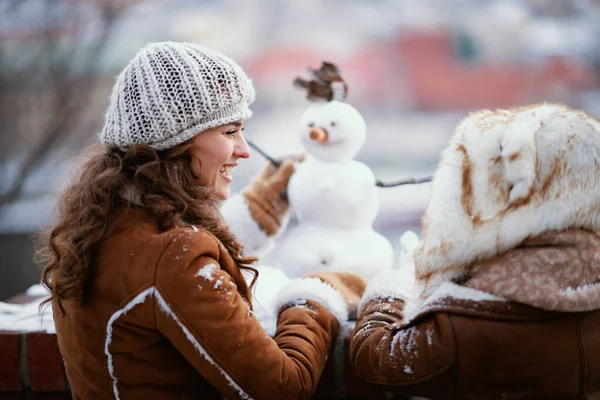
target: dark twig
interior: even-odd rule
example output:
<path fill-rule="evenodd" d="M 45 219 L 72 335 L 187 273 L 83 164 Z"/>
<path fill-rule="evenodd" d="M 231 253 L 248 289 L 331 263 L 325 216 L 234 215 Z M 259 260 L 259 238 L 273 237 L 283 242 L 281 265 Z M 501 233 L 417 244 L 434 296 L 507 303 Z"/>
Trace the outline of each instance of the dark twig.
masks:
<path fill-rule="evenodd" d="M 376 180 L 376 186 L 379 187 L 385 188 L 389 187 L 393 187 L 410 184 L 418 184 L 422 183 L 429 182 L 431 181 L 433 177 L 431 176 L 426 176 L 428 177 L 418 178 L 409 178 L 402 180 L 399 181 L 386 183 L 379 180 Z"/>
<path fill-rule="evenodd" d="M 281 161 L 276 160 L 272 157 L 270 156 L 255 144 L 248 140 L 247 141 L 248 145 L 258 152 L 260 154 L 269 161 L 277 167 L 279 167 L 281 163 Z"/>

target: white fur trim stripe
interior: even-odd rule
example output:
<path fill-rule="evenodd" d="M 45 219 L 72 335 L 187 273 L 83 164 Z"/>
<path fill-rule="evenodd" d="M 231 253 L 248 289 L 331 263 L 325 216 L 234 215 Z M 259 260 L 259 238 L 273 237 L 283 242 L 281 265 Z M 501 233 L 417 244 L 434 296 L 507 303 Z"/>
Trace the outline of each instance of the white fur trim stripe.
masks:
<path fill-rule="evenodd" d="M 196 349 L 212 366 L 216 368 L 227 381 L 231 387 L 233 387 L 239 394 L 240 398 L 249 400 L 253 399 L 248 395 L 247 395 L 241 387 L 217 364 L 201 345 L 185 325 L 183 325 L 176 315 L 165 301 L 158 291 L 155 291 L 157 301 L 162 311 L 174 319 L 177 324 L 184 333 L 189 341 L 193 344 Z"/>
<path fill-rule="evenodd" d="M 119 391 L 117 386 L 118 380 L 115 376 L 114 371 L 113 358 L 109 348 L 112 341 L 113 323 L 137 305 L 142 304 L 148 296 L 155 295 L 157 301 L 161 310 L 173 319 L 184 333 L 186 337 L 194 346 L 198 353 L 204 357 L 212 366 L 216 368 L 227 381 L 238 393 L 240 397 L 245 400 L 252 400 L 234 380 L 218 365 L 200 344 L 186 326 L 184 326 L 160 294 L 155 287 L 150 287 L 139 294 L 124 307 L 113 314 L 107 324 L 105 344 L 105 352 L 107 359 L 109 373 L 113 381 L 113 390 L 116 400 L 120 399 Z"/>
<path fill-rule="evenodd" d="M 116 399 L 119 400 L 120 398 L 117 386 L 118 381 L 114 374 L 113 358 L 109 349 L 112 339 L 113 325 L 116 320 L 127 313 L 130 310 L 137 305 L 142 304 L 146 299 L 146 298 L 154 293 L 155 289 L 156 288 L 152 287 L 145 290 L 139 294 L 121 309 L 114 313 L 108 321 L 106 331 L 105 346 L 104 350 L 107 357 L 107 361 L 109 373 L 113 381 L 113 391 Z"/>
<path fill-rule="evenodd" d="M 228 224 L 231 230 L 236 237 L 244 246 L 244 255 L 257 255 L 265 253 L 273 244 L 273 240 L 264 232 L 253 218 L 243 195 L 241 194 L 236 194 L 223 203 L 220 210 L 225 220 Z"/>
<path fill-rule="evenodd" d="M 300 299 L 311 300 L 317 302 L 333 314 L 341 325 L 348 320 L 348 314 L 347 303 L 341 293 L 328 284 L 315 277 L 310 278 L 294 279 L 280 291 L 275 300 L 276 310 L 281 310 L 285 305 L 293 304 Z"/>

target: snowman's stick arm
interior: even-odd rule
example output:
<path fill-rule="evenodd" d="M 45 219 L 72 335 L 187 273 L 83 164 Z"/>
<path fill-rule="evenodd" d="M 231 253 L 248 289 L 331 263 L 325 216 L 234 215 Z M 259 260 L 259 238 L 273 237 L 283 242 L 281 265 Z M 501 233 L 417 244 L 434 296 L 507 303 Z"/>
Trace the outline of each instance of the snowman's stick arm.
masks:
<path fill-rule="evenodd" d="M 376 180 L 376 186 L 382 188 L 399 186 L 409 184 L 418 184 L 432 181 L 433 176 L 428 176 L 421 178 L 409 178 L 402 180 L 394 182 L 385 183 L 380 180 Z M 251 141 L 247 140 L 248 145 L 255 150 L 265 158 L 276 166 L 278 167 L 281 163 L 280 161 L 276 160 L 265 152 L 259 147 Z"/>
<path fill-rule="evenodd" d="M 276 160 L 270 156 L 256 145 L 250 141 L 248 139 L 247 141 L 248 145 L 258 152 L 260 154 L 265 158 L 272 163 L 277 167 L 279 167 L 281 163 L 281 162 Z"/>
<path fill-rule="evenodd" d="M 429 182 L 431 181 L 433 177 L 431 176 L 426 176 L 428 177 L 418 178 L 409 178 L 394 182 L 389 182 L 387 183 L 380 180 L 376 180 L 376 186 L 379 187 L 385 188 L 390 187 L 394 187 L 409 184 L 418 184 L 422 183 Z"/>

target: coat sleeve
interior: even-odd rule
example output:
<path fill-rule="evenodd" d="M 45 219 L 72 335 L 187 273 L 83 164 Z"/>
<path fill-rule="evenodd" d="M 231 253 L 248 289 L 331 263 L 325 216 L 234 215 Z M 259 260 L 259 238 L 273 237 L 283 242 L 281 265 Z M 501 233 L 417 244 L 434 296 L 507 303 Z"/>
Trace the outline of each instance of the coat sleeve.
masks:
<path fill-rule="evenodd" d="M 337 292 L 331 287 L 322 282 L 312 283 L 327 286 L 325 297 L 319 302 L 307 300 L 296 303 L 288 303 L 279 316 L 277 329 L 273 339 L 268 335 L 238 292 L 231 276 L 222 269 L 218 261 L 219 243 L 214 239 L 206 239 L 207 234 L 202 232 L 181 234 L 168 247 L 159 262 L 156 280 L 156 300 L 155 315 L 158 328 L 206 380 L 227 398 L 256 399 L 298 399 L 309 398 L 316 388 L 323 369 L 332 343 L 339 329 L 339 324 L 334 315 L 323 306 Z"/>
<path fill-rule="evenodd" d="M 432 314 L 411 325 L 403 325 L 405 296 L 396 289 L 402 286 L 402 282 L 394 283 L 394 277 L 390 275 L 381 280 L 382 286 L 379 290 L 373 288 L 378 282 L 371 282 L 367 288 L 360 308 L 357 323 L 351 337 L 350 356 L 356 375 L 362 379 L 376 384 L 404 386 L 429 381 L 442 373 L 454 364 L 456 351 L 452 326 L 447 314 Z"/>
<path fill-rule="evenodd" d="M 220 210 L 222 215 L 236 237 L 244 246 L 244 253 L 246 256 L 255 255 L 255 256 L 264 254 L 272 248 L 277 235 L 269 235 L 262 229 L 257 221 L 253 217 L 246 199 L 244 195 L 240 193 L 233 196 L 223 203 Z M 290 216 L 284 217 L 279 231 L 283 231 L 287 225 Z"/>

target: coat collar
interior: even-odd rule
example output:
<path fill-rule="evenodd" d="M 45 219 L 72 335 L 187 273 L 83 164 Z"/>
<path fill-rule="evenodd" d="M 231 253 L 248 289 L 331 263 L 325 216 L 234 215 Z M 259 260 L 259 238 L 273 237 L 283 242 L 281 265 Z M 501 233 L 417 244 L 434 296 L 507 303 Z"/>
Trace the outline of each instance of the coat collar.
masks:
<path fill-rule="evenodd" d="M 444 309 L 465 312 L 504 313 L 515 314 L 515 303 L 540 310 L 563 312 L 580 312 L 600 309 L 600 237 L 593 233 L 582 230 L 557 231 L 549 232 L 527 240 L 517 247 L 503 254 L 487 260 L 474 263 L 467 268 L 459 283 L 454 281 L 443 281 L 425 300 L 418 297 L 411 298 L 406 307 L 407 321 L 417 319 L 420 315 Z M 518 308 L 517 314 L 522 313 L 522 308 Z"/>

